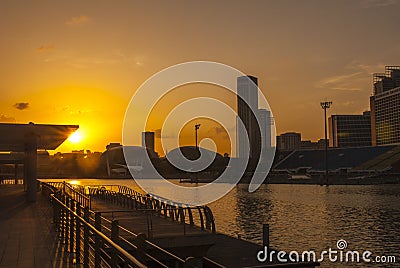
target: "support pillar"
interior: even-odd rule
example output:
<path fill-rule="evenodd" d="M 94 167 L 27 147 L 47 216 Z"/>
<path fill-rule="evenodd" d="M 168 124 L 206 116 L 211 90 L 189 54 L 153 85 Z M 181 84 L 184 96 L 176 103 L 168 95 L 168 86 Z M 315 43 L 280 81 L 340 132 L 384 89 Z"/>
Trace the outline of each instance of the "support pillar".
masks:
<path fill-rule="evenodd" d="M 37 176 L 37 139 L 36 135 L 32 132 L 26 136 L 25 145 L 25 169 L 26 173 L 24 174 L 26 179 L 27 189 L 27 202 L 35 202 L 36 200 L 37 182 L 36 184 Z"/>
<path fill-rule="evenodd" d="M 14 167 L 14 184 L 18 184 L 18 164 L 15 164 Z"/>

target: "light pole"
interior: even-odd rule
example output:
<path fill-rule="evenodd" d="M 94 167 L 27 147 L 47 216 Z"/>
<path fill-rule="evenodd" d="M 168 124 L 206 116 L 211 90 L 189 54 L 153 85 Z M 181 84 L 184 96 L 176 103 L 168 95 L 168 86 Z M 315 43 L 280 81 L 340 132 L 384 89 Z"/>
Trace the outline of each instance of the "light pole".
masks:
<path fill-rule="evenodd" d="M 326 185 L 329 185 L 328 176 L 328 151 L 327 132 L 327 109 L 329 109 L 332 104 L 332 101 L 326 101 L 320 103 L 321 106 L 324 111 L 324 127 L 325 135 L 325 177 Z"/>
<path fill-rule="evenodd" d="M 197 132 L 200 127 L 200 124 L 195 124 L 195 140 L 196 148 L 198 148 L 198 137 Z"/>

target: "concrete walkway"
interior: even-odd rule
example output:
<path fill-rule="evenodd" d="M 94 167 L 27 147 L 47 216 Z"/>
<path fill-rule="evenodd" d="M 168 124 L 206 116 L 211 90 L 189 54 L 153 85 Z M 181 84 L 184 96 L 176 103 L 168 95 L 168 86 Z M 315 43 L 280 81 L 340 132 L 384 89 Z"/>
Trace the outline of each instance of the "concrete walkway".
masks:
<path fill-rule="evenodd" d="M 23 189 L 23 185 L 0 185 L 0 268 L 10 267 L 11 268 L 24 267 L 28 268 L 33 267 L 74 267 L 69 261 L 68 255 L 64 253 L 63 246 L 58 239 L 52 224 L 52 210 L 49 201 L 39 193 L 37 193 L 37 203 L 29 203 L 25 201 L 26 197 Z"/>

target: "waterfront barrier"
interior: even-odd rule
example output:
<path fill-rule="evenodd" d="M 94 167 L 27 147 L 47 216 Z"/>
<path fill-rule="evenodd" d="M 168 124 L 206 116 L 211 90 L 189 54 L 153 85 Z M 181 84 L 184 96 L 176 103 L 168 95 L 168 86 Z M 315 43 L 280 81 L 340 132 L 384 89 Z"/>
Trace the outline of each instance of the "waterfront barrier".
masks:
<path fill-rule="evenodd" d="M 63 243 L 70 256 L 70 261 L 77 264 L 81 264 L 85 267 L 172 267 L 180 268 L 193 267 L 193 263 L 199 264 L 199 259 L 188 257 L 190 258 L 183 259 L 168 251 L 149 241 L 146 234 L 142 233 L 137 234 L 119 225 L 118 220 L 111 220 L 103 214 L 122 212 L 120 211 L 93 211 L 89 209 L 90 200 L 93 196 L 93 188 L 90 194 L 84 198 L 85 192 L 77 189 L 65 182 L 50 183 L 42 182 L 41 185 L 42 193 L 50 198 L 53 208 L 53 221 L 60 239 Z M 219 268 L 223 266 L 203 256 L 200 260 L 202 267 Z M 85 202 L 83 204 L 73 198 L 79 198 Z M 118 201 L 123 203 L 123 199 L 117 198 Z M 137 196 L 144 196 L 137 193 Z"/>
<path fill-rule="evenodd" d="M 53 221 L 59 238 L 64 245 L 64 250 L 67 254 L 69 261 L 83 267 L 165 267 L 184 268 L 188 267 L 221 268 L 225 267 L 222 263 L 230 267 L 310 267 L 320 266 L 317 262 L 297 263 L 268 263 L 260 265 L 255 256 L 262 246 L 250 242 L 216 233 L 213 215 L 208 206 L 191 207 L 187 205 L 175 203 L 158 196 L 140 193 L 124 186 L 112 185 L 93 185 L 89 187 L 72 185 L 64 182 L 41 182 L 41 192 L 51 200 L 53 208 Z M 263 245 L 269 247 L 269 225 L 265 224 L 263 228 Z M 159 223 L 163 221 L 160 234 L 154 234 L 153 225 L 153 220 Z M 165 226 L 173 227 L 173 231 L 165 241 L 165 234 L 172 230 L 166 231 Z M 147 234 L 143 225 L 138 228 L 137 224 L 141 225 L 144 219 L 147 223 Z M 213 247 L 211 255 L 207 253 L 209 246 Z M 179 226 L 182 226 L 183 233 L 178 234 Z M 187 252 L 192 247 L 194 251 Z M 96 210 L 91 209 L 92 204 Z"/>
<path fill-rule="evenodd" d="M 141 211 L 145 214 L 148 226 L 148 237 L 153 237 L 152 217 L 155 216 L 166 218 L 181 224 L 183 234 L 186 235 L 186 226 L 194 227 L 195 226 L 199 226 L 201 230 L 210 232 L 215 234 L 216 232 L 215 220 L 211 210 L 208 206 L 191 206 L 186 204 L 176 203 L 158 196 L 139 193 L 125 186 L 115 185 L 109 185 L 106 187 L 110 188 L 113 186 L 119 190 L 117 191 L 110 190 L 103 186 L 89 186 L 89 194 L 91 198 L 96 198 L 132 210 Z"/>

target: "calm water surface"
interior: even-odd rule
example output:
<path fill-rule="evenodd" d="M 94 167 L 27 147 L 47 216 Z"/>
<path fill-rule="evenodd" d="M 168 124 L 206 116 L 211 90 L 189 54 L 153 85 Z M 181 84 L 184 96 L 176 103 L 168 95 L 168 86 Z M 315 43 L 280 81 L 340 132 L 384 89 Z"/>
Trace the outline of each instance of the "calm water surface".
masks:
<path fill-rule="evenodd" d="M 336 249 L 336 242 L 340 239 L 346 240 L 348 244 L 347 250 L 357 250 L 361 252 L 368 250 L 377 255 L 397 255 L 397 264 L 380 265 L 379 267 L 400 267 L 400 185 L 348 186 L 288 185 L 262 185 L 255 193 L 249 193 L 246 185 L 238 185 L 228 194 L 219 200 L 210 204 L 216 221 L 217 231 L 237 237 L 239 235 L 243 238 L 259 243 L 262 241 L 262 224 L 267 222 L 270 226 L 270 246 L 287 251 L 295 250 L 301 252 L 305 250 L 313 250 L 317 252 L 331 248 Z M 82 184 L 120 184 L 138 189 L 133 180 L 90 180 L 78 181 Z M 321 267 L 347 267 L 349 264 L 332 264 L 325 261 Z M 365 268 L 366 263 L 358 265 Z"/>

